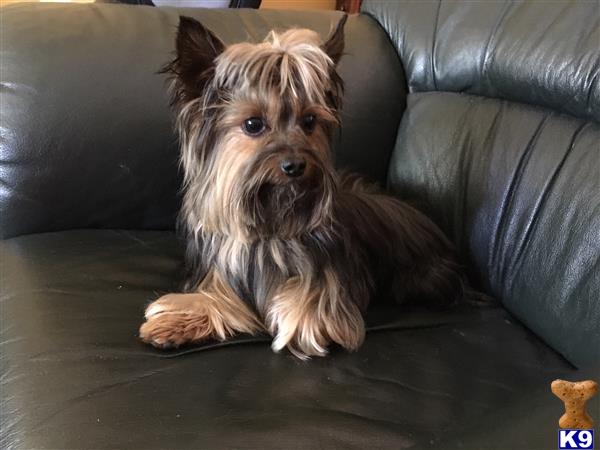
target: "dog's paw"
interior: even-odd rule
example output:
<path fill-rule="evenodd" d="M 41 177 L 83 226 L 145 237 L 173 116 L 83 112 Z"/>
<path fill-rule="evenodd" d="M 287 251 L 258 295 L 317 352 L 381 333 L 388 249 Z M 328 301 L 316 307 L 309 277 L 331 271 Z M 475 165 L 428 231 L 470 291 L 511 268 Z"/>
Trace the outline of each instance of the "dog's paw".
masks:
<path fill-rule="evenodd" d="M 188 314 L 192 314 L 205 311 L 201 296 L 197 294 L 169 294 L 161 297 L 157 300 L 148 305 L 145 311 L 145 318 L 148 320 L 159 315 L 169 313 Z"/>
<path fill-rule="evenodd" d="M 190 343 L 198 343 L 214 336 L 214 328 L 211 323 L 208 313 L 196 296 L 172 294 L 163 297 L 149 305 L 145 312 L 146 322 L 140 327 L 139 336 L 145 342 L 159 348 L 171 348 Z"/>
<path fill-rule="evenodd" d="M 272 350 L 277 353 L 286 348 L 295 356 L 303 360 L 309 359 L 314 356 L 322 357 L 327 355 L 330 342 L 328 338 L 321 329 L 316 328 L 312 328 L 299 324 L 295 329 L 281 327 L 278 329 L 272 329 L 272 333 L 274 337 L 271 346 Z"/>
<path fill-rule="evenodd" d="M 282 327 L 273 332 L 274 339 L 271 346 L 274 352 L 279 352 L 286 347 L 294 356 L 304 360 L 314 357 L 322 357 L 327 355 L 330 344 L 336 344 L 348 351 L 356 351 L 363 342 L 365 333 L 362 321 L 355 324 L 314 324 L 314 320 L 309 322 L 298 323 L 296 328 Z"/>
<path fill-rule="evenodd" d="M 336 320 L 326 317 L 320 317 L 316 314 L 302 317 L 291 317 L 284 314 L 278 316 L 271 313 L 269 330 L 274 337 L 271 347 L 276 353 L 286 348 L 295 356 L 304 360 L 314 356 L 320 357 L 328 355 L 328 345 L 334 343 L 349 351 L 354 351 L 358 349 L 363 341 L 365 333 L 363 320 L 360 315 L 353 317 L 343 317 Z"/>

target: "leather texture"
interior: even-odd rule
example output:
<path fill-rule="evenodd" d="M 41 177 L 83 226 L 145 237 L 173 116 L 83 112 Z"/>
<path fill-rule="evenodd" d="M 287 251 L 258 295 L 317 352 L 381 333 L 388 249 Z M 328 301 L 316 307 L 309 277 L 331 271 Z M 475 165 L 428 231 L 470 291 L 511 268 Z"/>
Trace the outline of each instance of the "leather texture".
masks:
<path fill-rule="evenodd" d="M 172 57 L 178 15 L 187 15 L 202 21 L 227 44 L 246 40 L 261 41 L 272 28 L 311 27 L 325 36 L 341 17 L 341 13 L 281 12 L 277 11 L 157 8 L 109 4 L 77 5 L 32 4 L 8 6 L 1 11 L 3 20 L 1 116 L 3 131 L 0 149 L 0 179 L 3 187 L 0 199 L 0 238 L 30 233 L 77 228 L 172 229 L 179 202 L 180 175 L 177 170 L 178 145 L 172 131 L 164 77 L 156 74 L 157 70 Z M 351 17 L 347 24 L 346 53 L 339 66 L 346 84 L 344 132 L 335 142 L 339 166 L 350 168 L 383 183 L 405 101 L 404 79 L 399 59 L 387 37 L 378 24 L 368 16 Z M 371 86 L 367 96 L 364 90 L 365 84 Z"/>
<path fill-rule="evenodd" d="M 503 0 L 469 1 L 457 1 L 363 0 L 362 12 L 373 16 L 386 30 L 402 59 L 410 92 L 431 91 L 463 92 L 544 106 L 582 118 L 600 121 L 600 72 L 598 49 L 600 38 L 600 17 L 597 1 L 566 0 L 551 2 L 507 1 Z"/>
<path fill-rule="evenodd" d="M 499 306 L 467 306 L 443 312 L 393 309 L 368 312 L 369 331 L 364 346 L 354 354 L 334 350 L 330 356 L 303 362 L 285 353 L 273 354 L 267 341 L 241 339 L 222 348 L 199 347 L 166 353 L 142 344 L 135 336 L 145 304 L 173 287 L 182 257 L 178 243 L 171 232 L 147 231 L 84 230 L 29 235 L 1 242 L 0 257 L 3 263 L 1 334 L 4 361 L 1 388 L 2 448 L 140 448 L 275 449 L 520 448 L 537 449 L 552 448 L 556 437 L 556 422 L 562 413 L 562 403 L 550 393 L 549 384 L 556 377 L 570 378 L 582 375 Z M 499 427 L 506 432 L 492 441 L 479 433 Z M 522 410 L 529 400 L 536 415 L 524 415 Z M 600 418 L 599 403 L 591 404 L 590 414 Z M 527 434 L 511 432 L 513 426 L 522 429 L 525 423 L 530 427 Z"/>
<path fill-rule="evenodd" d="M 594 2 L 403 2 L 391 3 L 367 0 L 363 9 L 384 24 L 403 62 L 410 93 L 389 170 L 388 188 L 400 196 L 409 198 L 431 214 L 458 245 L 476 284 L 498 299 L 526 325 L 576 365 L 585 366 L 600 362 L 600 129 L 598 112 L 600 107 L 600 11 Z"/>
<path fill-rule="evenodd" d="M 517 103 L 455 93 L 428 92 L 411 94 L 399 133 L 397 147 L 390 166 L 390 189 L 405 197 L 411 198 L 434 217 L 458 246 L 471 273 L 485 291 L 497 298 L 532 330 L 577 365 L 584 366 L 600 361 L 600 168 L 600 125 L 547 110 Z"/>
<path fill-rule="evenodd" d="M 346 53 L 339 68 L 346 83 L 343 133 L 335 143 L 339 166 L 360 171 L 426 210 L 457 243 L 474 281 L 503 302 L 458 307 L 443 311 L 378 306 L 367 314 L 368 336 L 360 351 L 350 354 L 334 349 L 329 357 L 302 362 L 285 353 L 273 355 L 266 337 L 239 336 L 225 344 L 211 343 L 164 353 L 142 344 L 136 335 L 146 304 L 176 287 L 182 263 L 181 246 L 171 230 L 178 203 L 179 176 L 163 78 L 153 73 L 170 57 L 178 14 L 187 14 L 202 21 L 227 43 L 261 39 L 270 29 L 305 25 L 325 35 L 341 15 L 336 13 L 150 8 L 138 6 L 33 4 L 3 7 L 1 56 L 0 231 L 5 240 L 0 242 L 0 449 L 48 448 L 373 449 L 555 449 L 556 426 L 564 407 L 548 388 L 554 378 L 600 380 L 595 351 L 599 348 L 599 266 L 598 49 L 589 47 L 599 29 L 588 3 L 538 3 L 364 1 L 364 15 L 350 17 L 346 30 Z M 589 405 L 591 416 L 600 420 L 599 395 Z"/>

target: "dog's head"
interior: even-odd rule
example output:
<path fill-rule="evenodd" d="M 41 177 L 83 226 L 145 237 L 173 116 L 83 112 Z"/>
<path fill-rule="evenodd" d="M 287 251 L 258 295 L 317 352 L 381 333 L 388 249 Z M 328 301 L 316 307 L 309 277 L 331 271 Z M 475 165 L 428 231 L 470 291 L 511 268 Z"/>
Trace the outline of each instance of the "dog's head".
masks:
<path fill-rule="evenodd" d="M 329 220 L 336 180 L 330 148 L 332 135 L 339 122 L 339 111 L 343 86 L 335 69 L 344 48 L 343 28 L 346 20 L 345 15 L 324 43 L 316 32 L 306 29 L 291 29 L 281 33 L 271 32 L 261 44 L 239 43 L 227 47 L 209 30 L 193 18 L 181 17 L 176 40 L 176 58 L 165 67 L 164 72 L 172 74 L 172 103 L 176 113 L 182 149 L 182 158 L 185 180 L 184 218 L 190 230 L 221 233 L 244 240 L 276 236 L 284 238 L 298 235 L 311 230 Z"/>

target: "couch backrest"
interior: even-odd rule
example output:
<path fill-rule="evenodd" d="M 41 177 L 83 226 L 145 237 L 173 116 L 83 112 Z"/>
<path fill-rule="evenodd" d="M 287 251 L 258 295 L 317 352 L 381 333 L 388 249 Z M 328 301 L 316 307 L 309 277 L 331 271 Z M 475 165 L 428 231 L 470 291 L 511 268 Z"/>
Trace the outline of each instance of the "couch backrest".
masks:
<path fill-rule="evenodd" d="M 459 246 L 475 277 L 481 284 L 538 335 L 576 364 L 597 364 L 600 358 L 600 13 L 597 2 L 416 2 L 365 0 L 362 11 L 376 18 L 386 29 L 402 61 L 410 93 L 390 166 L 388 185 L 395 193 L 414 199 L 430 212 Z"/>
<path fill-rule="evenodd" d="M 248 40 L 261 41 L 272 28 L 310 27 L 325 36 L 341 17 L 340 13 L 294 12 L 158 8 L 105 4 L 77 5 L 53 4 L 11 5 L 2 9 L 1 87 L 0 196 L 0 233 L 3 238 L 29 233 L 88 227 L 115 228 L 164 229 L 172 228 L 178 207 L 180 179 L 177 168 L 178 148 L 173 134 L 164 77 L 155 73 L 172 55 L 178 15 L 185 14 L 201 20 L 226 43 Z M 385 32 L 369 17 L 351 17 L 347 24 L 346 53 L 340 64 L 340 72 L 347 86 L 343 119 L 346 126 L 336 145 L 340 165 L 353 168 L 383 183 L 405 100 L 404 82 L 399 59 Z"/>

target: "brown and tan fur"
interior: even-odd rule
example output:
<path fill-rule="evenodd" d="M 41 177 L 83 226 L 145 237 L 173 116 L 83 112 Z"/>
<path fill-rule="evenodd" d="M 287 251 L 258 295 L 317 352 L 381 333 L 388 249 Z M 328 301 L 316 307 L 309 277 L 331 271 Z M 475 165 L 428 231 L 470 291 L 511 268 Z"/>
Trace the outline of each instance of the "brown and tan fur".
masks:
<path fill-rule="evenodd" d="M 349 350 L 357 350 L 365 336 L 363 317 L 371 300 L 384 296 L 399 301 L 417 300 L 450 303 L 462 296 L 462 280 L 451 244 L 430 220 L 403 202 L 383 194 L 356 177 L 335 172 L 330 143 L 338 123 L 343 87 L 335 68 L 343 52 L 345 16 L 325 43 L 314 30 L 292 29 L 281 33 L 271 32 L 262 44 L 240 43 L 225 47 L 219 39 L 194 19 L 181 17 L 176 43 L 177 56 L 163 71 L 171 75 L 172 103 L 177 116 L 184 181 L 184 196 L 180 220 L 187 239 L 187 277 L 182 294 L 169 294 L 152 303 L 146 310 L 146 321 L 140 329 L 141 339 L 161 348 L 213 339 L 224 340 L 236 333 L 270 332 L 275 352 L 286 347 L 299 358 L 326 354 L 329 345 L 335 343 Z"/>

